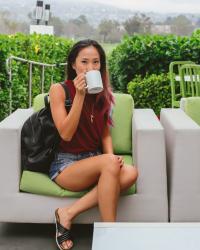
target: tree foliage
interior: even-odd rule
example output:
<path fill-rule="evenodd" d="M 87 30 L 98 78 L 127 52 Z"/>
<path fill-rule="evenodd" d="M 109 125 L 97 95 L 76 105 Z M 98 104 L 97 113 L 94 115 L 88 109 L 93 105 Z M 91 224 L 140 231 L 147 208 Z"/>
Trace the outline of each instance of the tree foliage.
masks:
<path fill-rule="evenodd" d="M 130 18 L 124 22 L 124 26 L 126 30 L 129 35 L 133 35 L 135 33 L 145 34 L 150 33 L 152 23 L 150 17 L 146 16 L 145 14 L 141 14 L 141 15 L 136 14 L 136 15 L 131 18 Z"/>
<path fill-rule="evenodd" d="M 112 41 L 110 42 L 115 42 L 120 40 L 120 37 L 122 37 L 124 33 L 124 31 L 120 29 L 120 25 L 117 21 L 113 20 L 102 20 L 98 27 L 98 31 L 100 36 L 100 40 L 103 42 L 107 42 Z"/>
<path fill-rule="evenodd" d="M 179 15 L 176 17 L 171 19 L 171 29 L 173 34 L 180 35 L 191 35 L 192 31 L 194 30 L 194 26 L 193 26 L 191 21 L 184 15 Z"/>

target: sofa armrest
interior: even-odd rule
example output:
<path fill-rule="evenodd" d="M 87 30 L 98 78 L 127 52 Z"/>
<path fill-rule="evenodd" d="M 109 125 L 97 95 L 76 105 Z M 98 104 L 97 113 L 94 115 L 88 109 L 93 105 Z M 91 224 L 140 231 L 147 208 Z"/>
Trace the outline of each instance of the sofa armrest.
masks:
<path fill-rule="evenodd" d="M 6 118 L 0 123 L 0 157 L 1 163 L 0 186 L 0 192 L 5 193 L 15 193 L 19 191 L 19 185 L 21 174 L 21 129 L 25 121 L 33 112 L 32 108 L 28 109 L 18 109 Z"/>
<path fill-rule="evenodd" d="M 167 195 L 167 187 L 166 164 L 165 142 L 164 139 L 164 131 L 158 119 L 153 110 L 149 109 L 135 109 L 133 117 L 133 141 L 133 156 L 135 160 L 135 164 L 138 168 L 139 175 L 137 182 L 137 193 L 148 195 L 158 195 L 158 196 L 162 194 Z"/>
<path fill-rule="evenodd" d="M 200 192 L 200 187 L 199 183 L 200 177 L 200 128 L 183 110 L 179 109 L 161 109 L 161 122 L 165 130 L 165 134 L 167 157 L 167 161 L 169 180 L 169 185 L 170 195 L 172 199 L 172 195 L 189 196 L 194 195 Z"/>

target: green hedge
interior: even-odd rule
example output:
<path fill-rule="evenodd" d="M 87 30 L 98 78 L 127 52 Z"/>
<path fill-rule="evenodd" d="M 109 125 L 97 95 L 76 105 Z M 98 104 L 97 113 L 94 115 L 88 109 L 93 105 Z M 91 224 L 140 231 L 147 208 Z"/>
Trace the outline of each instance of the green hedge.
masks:
<path fill-rule="evenodd" d="M 9 112 L 9 86 L 8 77 L 6 73 L 6 59 L 11 55 L 19 57 L 30 60 L 52 64 L 57 63 L 65 62 L 70 49 L 73 43 L 71 40 L 60 38 L 54 36 L 33 34 L 34 35 L 25 35 L 19 33 L 15 35 L 0 35 L 0 120 L 7 116 Z M 12 85 L 13 97 L 13 110 L 20 107 L 23 108 L 28 107 L 28 65 L 13 61 L 12 65 L 13 71 Z M 48 68 L 45 71 L 45 91 L 48 91 L 51 83 L 51 76 L 53 72 L 54 82 L 56 82 L 64 80 L 64 67 L 58 67 L 52 72 L 52 69 Z M 37 66 L 33 66 L 33 97 L 39 93 L 41 88 L 40 84 L 41 82 L 41 69 Z"/>
<path fill-rule="evenodd" d="M 198 30 L 190 37 L 179 37 L 172 35 L 167 36 L 151 35 L 138 35 L 130 37 L 125 37 L 121 44 L 115 48 L 109 57 L 109 66 L 111 81 L 115 91 L 127 92 L 127 85 L 130 81 L 139 83 L 149 82 L 153 92 L 153 84 L 152 75 L 148 81 L 147 75 L 164 73 L 168 72 L 169 65 L 171 61 L 180 60 L 190 60 L 200 64 L 200 31 Z M 71 40 L 56 37 L 47 35 L 29 35 L 18 34 L 14 35 L 0 35 L 0 121 L 9 114 L 9 85 L 8 78 L 6 74 L 5 64 L 6 58 L 12 55 L 31 60 L 49 63 L 54 63 L 65 62 L 69 51 L 73 43 Z M 18 63 L 13 61 L 13 78 L 12 82 L 13 98 L 13 110 L 19 107 L 24 108 L 28 106 L 28 83 L 27 64 Z M 149 98 L 147 102 L 143 104 L 143 98 L 134 98 L 139 107 L 154 107 L 155 112 L 159 112 L 157 107 L 163 105 L 170 106 L 170 91 L 165 104 L 164 94 L 160 104 L 154 99 L 154 93 L 150 99 L 151 93 L 143 94 Z M 40 92 L 41 73 L 37 67 L 33 67 L 33 97 Z M 55 82 L 64 80 L 64 67 L 57 68 L 53 73 Z M 45 91 L 48 91 L 51 81 L 52 70 L 48 69 L 45 75 Z M 136 89 L 140 87 L 129 87 L 131 94 L 131 88 Z M 160 81 L 158 75 L 158 83 Z M 151 106 L 149 106 L 151 101 Z"/>
<path fill-rule="evenodd" d="M 147 74 L 156 74 L 165 73 L 169 71 L 169 65 L 171 61 L 188 60 L 193 61 L 200 64 L 200 32 L 196 30 L 191 37 L 180 37 L 172 35 L 165 36 L 157 35 L 135 35 L 131 37 L 125 37 L 121 44 L 116 47 L 111 54 L 109 58 L 109 64 L 110 70 L 111 82 L 115 90 L 119 90 L 125 92 L 127 91 L 127 84 L 137 75 L 142 75 L 143 77 Z"/>
<path fill-rule="evenodd" d="M 128 83 L 128 91 L 132 96 L 134 100 L 134 104 L 136 108 L 152 108 L 158 116 L 160 113 L 160 109 L 163 108 L 171 107 L 171 92 L 169 75 L 165 73 L 163 73 L 158 75 L 153 74 L 149 76 L 147 76 L 143 78 L 139 75 L 135 77 L 132 81 Z"/>

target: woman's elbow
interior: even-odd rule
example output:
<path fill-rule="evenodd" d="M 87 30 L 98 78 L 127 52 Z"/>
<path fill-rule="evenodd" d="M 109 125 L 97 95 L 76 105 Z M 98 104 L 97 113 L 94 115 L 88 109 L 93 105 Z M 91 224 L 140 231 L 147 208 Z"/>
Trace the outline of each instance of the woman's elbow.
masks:
<path fill-rule="evenodd" d="M 61 138 L 63 138 L 61 139 L 68 142 L 71 141 L 74 134 L 74 132 L 70 129 L 67 130 L 67 131 L 64 129 L 60 129 L 59 131 L 58 129 Z"/>
<path fill-rule="evenodd" d="M 72 136 L 60 134 L 61 139 L 67 142 L 71 141 L 72 137 Z"/>

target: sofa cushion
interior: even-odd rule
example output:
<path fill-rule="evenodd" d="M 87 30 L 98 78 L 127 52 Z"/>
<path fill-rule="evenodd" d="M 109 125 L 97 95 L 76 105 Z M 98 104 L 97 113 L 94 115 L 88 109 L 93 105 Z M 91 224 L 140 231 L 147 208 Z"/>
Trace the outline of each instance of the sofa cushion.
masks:
<path fill-rule="evenodd" d="M 132 154 L 132 119 L 134 104 L 133 100 L 131 95 L 127 94 L 122 94 L 114 93 L 115 100 L 115 104 L 116 104 L 113 109 L 113 113 L 112 117 L 114 122 L 114 127 L 111 128 L 111 133 L 113 145 L 114 152 L 117 154 Z M 44 107 L 44 96 L 48 94 L 38 94 L 34 99 L 33 103 L 33 107 L 34 111 L 37 111 Z"/>
<path fill-rule="evenodd" d="M 44 101 L 44 97 L 48 94 L 46 93 L 42 94 L 40 94 L 35 97 L 33 101 L 33 109 L 36 113 L 38 111 L 45 106 Z"/>
<path fill-rule="evenodd" d="M 114 95 L 115 99 L 115 104 L 112 117 L 114 122 L 114 127 L 111 128 L 111 132 L 113 144 L 114 152 L 117 154 L 132 154 L 132 118 L 134 105 L 133 100 L 131 95 L 125 94 L 119 94 L 115 93 Z"/>
<path fill-rule="evenodd" d="M 189 117 L 191 117 L 200 127 L 200 97 L 190 97 L 186 98 L 182 98 L 181 101 L 181 107 Z"/>
<path fill-rule="evenodd" d="M 41 173 L 33 172 L 25 170 L 24 170 L 22 174 L 20 185 L 20 189 L 21 191 L 35 194 L 51 196 L 62 197 L 73 197 L 77 198 L 80 197 L 88 191 L 88 190 L 80 192 L 74 192 L 66 190 L 57 185 L 55 182 L 50 179 L 48 175 Z M 135 185 L 134 185 L 122 194 L 123 195 L 127 195 L 134 194 L 135 192 Z M 129 155 L 124 155 L 124 160 L 126 164 L 132 164 L 132 157 Z"/>

